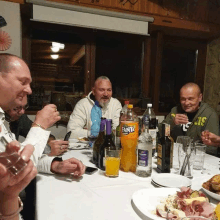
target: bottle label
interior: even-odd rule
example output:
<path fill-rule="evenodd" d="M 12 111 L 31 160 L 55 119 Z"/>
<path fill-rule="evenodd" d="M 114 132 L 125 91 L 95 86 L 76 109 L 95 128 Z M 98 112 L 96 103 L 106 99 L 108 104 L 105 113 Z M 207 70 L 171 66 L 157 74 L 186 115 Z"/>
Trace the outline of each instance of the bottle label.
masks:
<path fill-rule="evenodd" d="M 162 168 L 162 159 L 158 157 L 157 160 L 157 166 L 160 168 Z"/>
<path fill-rule="evenodd" d="M 158 149 L 157 156 L 160 158 L 162 158 L 162 145 L 160 144 L 158 144 Z"/>
<path fill-rule="evenodd" d="M 121 137 L 127 136 L 125 137 L 129 138 L 138 138 L 138 122 L 121 122 Z"/>
<path fill-rule="evenodd" d="M 144 167 L 148 166 L 148 159 L 149 151 L 147 150 L 139 150 L 138 148 L 138 165 L 140 166 L 144 166 Z"/>
<path fill-rule="evenodd" d="M 149 115 L 144 115 L 142 121 L 143 119 L 143 125 L 146 126 L 144 127 L 149 126 L 149 122 L 150 120 Z"/>

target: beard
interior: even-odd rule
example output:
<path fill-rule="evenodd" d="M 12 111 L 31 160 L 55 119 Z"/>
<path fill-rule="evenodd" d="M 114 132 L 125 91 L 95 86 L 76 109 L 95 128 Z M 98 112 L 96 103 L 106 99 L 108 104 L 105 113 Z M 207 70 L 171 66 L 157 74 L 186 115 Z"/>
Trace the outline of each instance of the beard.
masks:
<path fill-rule="evenodd" d="M 105 107 L 106 109 L 110 101 L 110 99 L 106 102 L 99 101 L 101 102 L 99 103 L 101 107 L 105 109 Z"/>

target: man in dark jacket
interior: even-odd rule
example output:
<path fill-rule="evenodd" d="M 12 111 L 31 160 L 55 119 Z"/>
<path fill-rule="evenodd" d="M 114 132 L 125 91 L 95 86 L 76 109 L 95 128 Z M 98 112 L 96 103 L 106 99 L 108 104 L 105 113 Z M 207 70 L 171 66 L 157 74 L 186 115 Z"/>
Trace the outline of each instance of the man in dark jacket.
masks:
<path fill-rule="evenodd" d="M 171 134 L 172 138 L 176 141 L 177 136 L 190 136 L 194 141 L 201 140 L 201 135 L 202 131 L 207 130 L 217 135 L 219 134 L 219 121 L 218 116 L 214 109 L 210 107 L 207 103 L 202 102 L 202 94 L 200 89 L 198 85 L 194 83 L 187 83 L 181 88 L 180 93 L 180 105 L 175 107 L 171 109 L 171 111 L 159 126 L 160 135 L 161 132 L 162 123 L 166 123 L 170 124 Z M 207 146 L 207 152 L 213 155 L 217 155 L 217 148 L 212 146 Z"/>

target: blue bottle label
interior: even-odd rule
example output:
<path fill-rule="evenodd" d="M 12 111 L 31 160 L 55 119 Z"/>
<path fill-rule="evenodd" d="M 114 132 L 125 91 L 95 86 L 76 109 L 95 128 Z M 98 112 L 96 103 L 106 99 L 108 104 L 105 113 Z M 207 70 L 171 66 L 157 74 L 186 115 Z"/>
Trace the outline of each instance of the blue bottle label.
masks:
<path fill-rule="evenodd" d="M 138 165 L 141 166 L 145 166 L 143 167 L 148 166 L 148 159 L 149 151 L 147 150 L 139 150 L 138 148 Z"/>

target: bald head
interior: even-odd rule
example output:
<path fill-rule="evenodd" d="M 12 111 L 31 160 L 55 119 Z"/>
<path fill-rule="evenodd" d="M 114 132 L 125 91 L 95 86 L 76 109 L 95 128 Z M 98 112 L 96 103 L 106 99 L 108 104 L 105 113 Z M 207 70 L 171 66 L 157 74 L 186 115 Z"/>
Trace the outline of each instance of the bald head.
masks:
<path fill-rule="evenodd" d="M 188 83 L 183 86 L 182 87 L 180 91 L 181 94 L 181 90 L 187 89 L 191 88 L 192 89 L 196 92 L 197 92 L 198 95 L 201 94 L 201 90 L 199 86 L 195 83 L 190 82 Z"/>
<path fill-rule="evenodd" d="M 28 67 L 26 63 L 20 58 L 14 55 L 8 54 L 2 53 L 4 54 L 0 54 L 0 106 L 3 110 L 7 110 L 15 107 L 21 105 L 23 100 L 26 96 L 32 92 L 30 86 L 31 81 L 32 81 L 29 68 Z"/>
<path fill-rule="evenodd" d="M 197 84 L 193 83 L 187 83 L 181 88 L 180 93 L 180 102 L 182 107 L 185 112 L 190 113 L 196 112 L 199 109 L 200 103 L 202 100 L 202 95 L 200 87 Z"/>
<path fill-rule="evenodd" d="M 22 59 L 14 55 L 9 54 L 5 53 L 1 53 L 3 54 L 0 54 L 0 73 L 4 74 L 8 73 L 14 69 L 15 69 L 18 64 L 18 63 L 22 62 L 20 63 L 25 63 Z"/>

